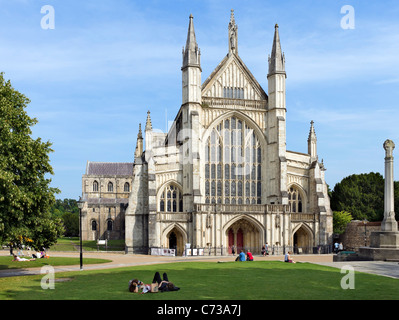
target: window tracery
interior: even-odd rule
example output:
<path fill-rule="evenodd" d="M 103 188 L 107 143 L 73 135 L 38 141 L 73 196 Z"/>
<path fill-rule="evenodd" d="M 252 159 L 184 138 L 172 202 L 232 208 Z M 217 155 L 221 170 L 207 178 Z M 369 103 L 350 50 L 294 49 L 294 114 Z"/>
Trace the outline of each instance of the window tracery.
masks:
<path fill-rule="evenodd" d="M 253 129 L 248 126 L 244 121 L 234 116 L 220 122 L 212 131 L 207 141 L 205 148 L 205 203 L 244 204 L 261 204 L 261 157 L 262 152 L 259 140 Z"/>
<path fill-rule="evenodd" d="M 300 191 L 295 186 L 291 186 L 288 191 L 288 199 L 290 210 L 291 212 L 295 213 L 299 213 L 303 212 L 302 199 L 302 197 Z"/>
<path fill-rule="evenodd" d="M 165 187 L 160 196 L 159 208 L 160 212 L 183 212 L 183 206 L 182 191 L 177 186 L 173 184 L 170 184 Z"/>

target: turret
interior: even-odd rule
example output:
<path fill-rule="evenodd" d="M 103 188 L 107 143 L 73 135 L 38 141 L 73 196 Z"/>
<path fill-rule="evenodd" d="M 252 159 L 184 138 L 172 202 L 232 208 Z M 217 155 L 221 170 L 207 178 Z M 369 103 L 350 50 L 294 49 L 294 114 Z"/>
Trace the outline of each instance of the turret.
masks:
<path fill-rule="evenodd" d="M 189 25 L 187 39 L 185 48 L 183 48 L 183 61 L 181 71 L 182 69 L 182 83 L 183 87 L 182 94 L 182 105 L 188 102 L 201 103 L 201 72 L 202 72 L 200 64 L 200 51 L 197 44 L 195 34 L 194 28 L 193 17 L 190 13 L 189 21 Z"/>
<path fill-rule="evenodd" d="M 139 125 L 139 131 L 137 136 L 137 140 L 135 154 L 135 158 L 140 158 L 143 152 L 143 139 L 141 127 L 141 122 Z"/>
<path fill-rule="evenodd" d="M 150 110 L 149 112 L 148 110 L 147 115 L 145 130 L 145 144 L 146 156 L 147 158 L 147 152 L 148 154 L 151 150 L 152 152 L 152 126 L 150 114 Z"/>
<path fill-rule="evenodd" d="M 269 69 L 268 76 L 278 73 L 280 73 L 286 75 L 285 70 L 285 57 L 283 52 L 282 51 L 280 41 L 278 27 L 279 29 L 278 24 L 275 24 L 275 31 L 271 56 L 269 56 Z"/>
<path fill-rule="evenodd" d="M 312 119 L 309 135 L 308 138 L 308 154 L 309 154 L 311 158 L 311 162 L 312 162 L 318 159 L 317 152 L 317 139 L 314 127 L 314 123 Z"/>
<path fill-rule="evenodd" d="M 286 77 L 285 66 L 285 58 L 281 48 L 280 40 L 279 35 L 278 26 L 276 23 L 275 27 L 275 31 L 272 49 L 271 55 L 270 55 L 268 60 L 269 64 L 269 69 L 267 77 L 268 78 L 269 110 L 275 108 L 284 109 L 286 108 L 285 93 L 285 81 Z"/>
<path fill-rule="evenodd" d="M 288 200 L 286 188 L 287 184 L 286 137 L 286 114 L 285 83 L 286 79 L 284 54 L 282 53 L 279 35 L 278 25 L 276 23 L 274 37 L 271 54 L 268 59 L 269 65 L 269 69 L 267 77 L 268 81 L 268 114 L 267 119 L 268 153 L 268 166 L 271 172 L 267 188 L 267 196 L 268 202 L 287 204 Z"/>

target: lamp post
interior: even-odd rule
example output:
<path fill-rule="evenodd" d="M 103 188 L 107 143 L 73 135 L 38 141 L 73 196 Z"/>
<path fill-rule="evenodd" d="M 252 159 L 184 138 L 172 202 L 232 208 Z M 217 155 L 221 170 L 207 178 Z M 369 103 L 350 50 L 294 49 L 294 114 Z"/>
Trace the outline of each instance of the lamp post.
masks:
<path fill-rule="evenodd" d="M 80 270 L 83 270 L 83 261 L 82 244 L 82 209 L 84 204 L 84 200 L 83 202 L 80 196 L 79 199 L 77 202 L 77 203 L 79 210 L 79 228 L 80 246 Z"/>

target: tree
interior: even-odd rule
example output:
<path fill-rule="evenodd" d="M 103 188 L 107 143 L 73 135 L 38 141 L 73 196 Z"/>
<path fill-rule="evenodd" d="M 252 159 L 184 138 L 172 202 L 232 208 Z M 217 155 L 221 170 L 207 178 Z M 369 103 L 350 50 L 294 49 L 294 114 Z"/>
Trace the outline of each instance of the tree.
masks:
<path fill-rule="evenodd" d="M 77 200 L 73 199 L 66 199 L 62 200 L 58 198 L 53 206 L 52 205 L 51 212 L 53 217 L 57 217 L 61 218 L 65 229 L 64 236 L 75 236 L 79 235 L 79 209 L 77 205 Z"/>
<path fill-rule="evenodd" d="M 382 174 L 372 172 L 367 174 L 355 174 L 344 178 L 341 182 L 336 184 L 331 194 L 331 209 L 334 211 L 346 211 L 352 214 L 353 219 L 358 220 L 366 219 L 370 221 L 382 221 L 384 214 L 384 179 Z M 395 195 L 399 194 L 399 183 L 395 181 Z M 398 219 L 398 207 L 396 207 L 396 216 Z M 398 202 L 398 196 L 396 196 L 396 205 Z"/>
<path fill-rule="evenodd" d="M 30 102 L 28 98 L 13 88 L 10 81 L 5 81 L 2 73 L 0 73 L 0 243 L 9 242 L 17 243 L 26 238 L 31 239 L 34 244 L 40 245 L 44 243 L 48 246 L 59 234 L 60 230 L 59 225 L 60 221 L 51 217 L 50 209 L 55 200 L 54 194 L 60 190 L 50 187 L 51 179 L 47 176 L 54 174 L 49 159 L 49 153 L 53 151 L 50 142 L 42 142 L 41 138 L 33 139 L 31 128 L 37 123 L 37 119 L 29 117 L 25 109 Z M 42 240 L 45 234 L 47 241 Z"/>
<path fill-rule="evenodd" d="M 352 216 L 349 212 L 343 211 L 333 211 L 333 232 L 337 234 L 341 234 L 345 232 L 347 224 L 352 220 Z"/>
<path fill-rule="evenodd" d="M 79 214 L 78 214 L 71 212 L 66 212 L 62 215 L 62 219 L 63 223 L 65 229 L 64 236 L 78 236 L 79 234 Z"/>

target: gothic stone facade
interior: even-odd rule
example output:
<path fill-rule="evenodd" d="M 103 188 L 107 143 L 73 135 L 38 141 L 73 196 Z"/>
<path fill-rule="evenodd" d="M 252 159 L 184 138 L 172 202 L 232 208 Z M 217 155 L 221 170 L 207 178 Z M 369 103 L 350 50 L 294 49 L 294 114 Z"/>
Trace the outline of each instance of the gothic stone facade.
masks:
<path fill-rule="evenodd" d="M 187 39 L 183 52 L 182 75 L 182 104 L 168 133 L 161 133 L 153 130 L 149 111 L 147 117 L 144 135 L 139 127 L 134 163 L 119 164 L 89 163 L 83 179 L 83 193 L 86 203 L 83 210 L 84 220 L 84 239 L 125 236 L 126 252 L 131 253 L 148 253 L 151 248 L 175 248 L 178 255 L 182 254 L 186 243 L 190 243 L 192 248 L 212 248 L 214 254 L 228 254 L 233 246 L 259 252 L 263 244 L 291 247 L 296 246 L 306 249 L 331 243 L 332 231 L 332 215 L 324 175 L 324 164 L 318 161 L 316 134 L 312 120 L 308 140 L 308 154 L 286 150 L 286 82 L 285 59 L 281 48 L 278 29 L 276 25 L 267 74 L 268 88 L 267 94 L 238 55 L 237 28 L 232 10 L 228 30 L 228 53 L 207 79 L 201 84 L 202 73 L 199 48 L 196 40 L 192 15 L 190 15 Z"/>

